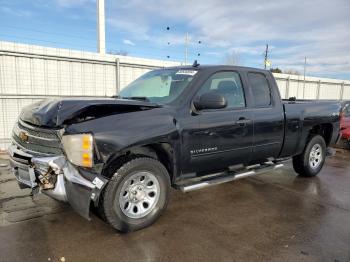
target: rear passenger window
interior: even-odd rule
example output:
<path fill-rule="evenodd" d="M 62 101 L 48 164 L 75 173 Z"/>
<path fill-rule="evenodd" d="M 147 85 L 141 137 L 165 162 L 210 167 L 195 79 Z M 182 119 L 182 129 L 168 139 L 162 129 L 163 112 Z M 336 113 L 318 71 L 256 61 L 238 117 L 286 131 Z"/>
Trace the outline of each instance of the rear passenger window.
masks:
<path fill-rule="evenodd" d="M 256 107 L 267 107 L 271 105 L 271 94 L 268 82 L 265 76 L 265 75 L 258 73 L 249 73 L 248 76 L 252 91 L 255 104 Z"/>

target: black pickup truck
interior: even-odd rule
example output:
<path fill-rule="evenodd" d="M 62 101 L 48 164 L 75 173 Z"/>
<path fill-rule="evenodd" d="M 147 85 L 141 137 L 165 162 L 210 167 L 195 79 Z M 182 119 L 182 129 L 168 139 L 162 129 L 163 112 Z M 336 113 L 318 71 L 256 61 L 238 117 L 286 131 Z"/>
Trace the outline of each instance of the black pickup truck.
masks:
<path fill-rule="evenodd" d="M 197 64 L 193 66 L 177 67 L 155 70 L 147 73 L 123 89 L 117 98 L 77 98 L 44 100 L 24 108 L 13 130 L 12 143 L 9 149 L 14 174 L 17 178 L 21 187 L 30 187 L 35 192 L 42 192 L 56 199 L 68 202 L 82 216 L 89 218 L 90 208 L 94 207 L 113 228 L 126 232 L 143 228 L 153 223 L 166 208 L 171 187 L 186 192 L 254 175 L 281 167 L 286 159 L 292 158 L 295 171 L 302 176 L 312 177 L 319 173 L 325 161 L 327 146 L 335 142 L 339 135 L 339 124 L 340 104 L 336 102 L 312 102 L 282 101 L 275 80 L 269 71 L 251 68 L 228 66 L 201 66 Z"/>

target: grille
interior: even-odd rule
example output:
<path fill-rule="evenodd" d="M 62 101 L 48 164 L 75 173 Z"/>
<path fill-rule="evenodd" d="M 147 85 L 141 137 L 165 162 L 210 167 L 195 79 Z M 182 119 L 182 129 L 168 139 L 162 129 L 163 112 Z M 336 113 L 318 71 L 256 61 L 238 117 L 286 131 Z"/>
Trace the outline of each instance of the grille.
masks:
<path fill-rule="evenodd" d="M 27 132 L 31 135 L 38 137 L 46 138 L 50 139 L 54 139 L 58 140 L 57 132 L 58 131 L 54 130 L 45 129 L 45 131 L 38 131 L 34 128 L 36 127 L 29 126 L 29 125 L 22 122 L 18 122 L 17 124 L 19 129 L 20 129 Z M 41 130 L 43 130 L 42 128 Z"/>
<path fill-rule="evenodd" d="M 19 121 L 14 126 L 12 135 L 13 143 L 20 149 L 34 156 L 43 155 L 58 155 L 63 154 L 60 141 L 57 130 L 53 130 L 38 128 Z M 26 139 L 21 138 L 21 134 L 23 136 L 25 133 Z"/>

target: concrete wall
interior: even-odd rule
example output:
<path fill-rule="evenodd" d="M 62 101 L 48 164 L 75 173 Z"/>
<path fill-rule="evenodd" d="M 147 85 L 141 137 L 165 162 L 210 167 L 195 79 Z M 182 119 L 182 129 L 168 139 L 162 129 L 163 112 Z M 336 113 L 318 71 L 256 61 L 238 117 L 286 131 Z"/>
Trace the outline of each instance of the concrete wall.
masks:
<path fill-rule="evenodd" d="M 115 94 L 133 80 L 148 71 L 157 68 L 180 65 L 180 63 L 167 61 L 139 58 L 126 56 L 102 55 L 95 53 L 53 48 L 0 41 L 0 149 L 6 148 L 10 141 L 12 127 L 23 107 L 46 97 L 87 96 L 111 96 Z M 294 96 L 307 99 L 336 99 L 345 98 L 350 99 L 350 81 L 337 80 L 322 78 L 306 77 L 304 86 L 303 76 L 294 76 L 282 74 L 275 74 L 276 79 L 283 98 Z"/>

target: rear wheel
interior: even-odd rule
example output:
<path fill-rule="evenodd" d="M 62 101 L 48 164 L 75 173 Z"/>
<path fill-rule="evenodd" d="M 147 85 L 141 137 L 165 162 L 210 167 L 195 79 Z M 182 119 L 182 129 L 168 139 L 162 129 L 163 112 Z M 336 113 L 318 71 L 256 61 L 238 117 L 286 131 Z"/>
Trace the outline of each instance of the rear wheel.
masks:
<path fill-rule="evenodd" d="M 100 203 L 104 216 L 108 223 L 118 230 L 124 232 L 134 231 L 148 226 L 155 222 L 167 205 L 170 186 L 170 180 L 169 175 L 165 167 L 157 160 L 149 158 L 136 158 L 124 164 L 118 169 L 115 172 L 102 195 Z"/>
<path fill-rule="evenodd" d="M 310 139 L 303 152 L 299 155 L 293 157 L 293 166 L 295 171 L 300 175 L 306 177 L 311 177 L 315 176 L 319 173 L 323 166 L 325 161 L 326 151 L 326 144 L 323 137 L 319 135 L 315 135 Z"/>

